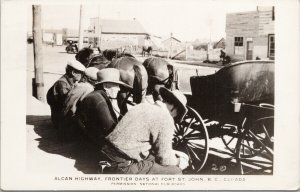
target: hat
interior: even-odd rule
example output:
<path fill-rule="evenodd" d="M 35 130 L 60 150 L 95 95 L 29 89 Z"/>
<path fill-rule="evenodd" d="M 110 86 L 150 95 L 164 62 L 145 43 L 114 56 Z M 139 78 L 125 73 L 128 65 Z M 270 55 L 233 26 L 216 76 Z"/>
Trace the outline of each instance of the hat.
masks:
<path fill-rule="evenodd" d="M 76 70 L 83 72 L 86 70 L 85 66 L 83 65 L 78 61 L 74 59 L 71 60 L 70 59 L 67 63 L 67 66 L 69 66 Z"/>
<path fill-rule="evenodd" d="M 96 85 L 103 83 L 115 83 L 123 86 L 128 88 L 132 88 L 132 87 L 120 81 L 120 73 L 118 69 L 112 68 L 105 68 L 100 70 L 99 70 L 97 74 L 97 81 Z"/>
<path fill-rule="evenodd" d="M 92 80 L 96 81 L 97 79 L 97 72 L 100 70 L 98 68 L 92 67 L 88 67 L 85 71 L 85 75 Z"/>
<path fill-rule="evenodd" d="M 159 89 L 159 92 L 164 101 L 165 101 L 172 104 L 177 108 L 177 112 L 178 112 L 177 116 L 174 118 L 175 122 L 180 123 L 183 119 L 183 118 L 187 112 L 187 110 L 186 106 L 187 100 L 183 93 L 182 94 L 179 90 L 175 90 L 171 91 L 168 89 L 164 87 L 163 87 Z"/>

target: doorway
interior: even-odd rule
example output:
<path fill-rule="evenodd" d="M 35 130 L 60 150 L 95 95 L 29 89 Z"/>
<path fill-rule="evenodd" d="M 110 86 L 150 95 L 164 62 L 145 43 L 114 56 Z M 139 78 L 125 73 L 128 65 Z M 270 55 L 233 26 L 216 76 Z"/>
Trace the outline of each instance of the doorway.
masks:
<path fill-rule="evenodd" d="M 247 41 L 247 51 L 246 60 L 252 60 L 253 58 L 253 41 Z"/>

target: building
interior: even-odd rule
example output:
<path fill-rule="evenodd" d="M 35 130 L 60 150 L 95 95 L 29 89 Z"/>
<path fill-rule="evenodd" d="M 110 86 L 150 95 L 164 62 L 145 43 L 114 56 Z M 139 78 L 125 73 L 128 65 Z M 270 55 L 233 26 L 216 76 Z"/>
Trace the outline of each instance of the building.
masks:
<path fill-rule="evenodd" d="M 76 42 L 79 41 L 79 30 L 77 29 L 72 29 L 64 28 L 62 29 L 63 33 L 63 41 L 65 45 L 68 40 L 71 40 Z M 84 30 L 83 35 L 83 42 L 85 46 L 91 45 L 94 43 L 89 41 L 90 38 L 94 37 L 94 34 L 89 33 L 87 30 Z"/>
<path fill-rule="evenodd" d="M 183 46 L 181 41 L 176 38 L 172 36 L 162 41 L 161 46 L 162 44 L 162 49 L 165 51 L 170 51 L 170 55 L 172 56 L 172 55 L 176 54 L 186 48 L 184 47 L 186 46 Z"/>
<path fill-rule="evenodd" d="M 114 48 L 118 48 L 122 46 L 143 46 L 146 38 L 150 35 L 148 34 L 138 20 L 135 19 L 131 20 L 120 20 L 102 19 L 98 17 L 90 19 L 90 25 L 88 31 L 98 37 L 93 37 L 96 44 L 100 36 L 101 49 Z"/>
<path fill-rule="evenodd" d="M 218 42 L 214 43 L 213 48 L 216 49 L 220 48 L 221 49 L 225 49 L 225 47 L 226 43 L 224 38 L 221 38 Z"/>
<path fill-rule="evenodd" d="M 236 13 L 227 14 L 226 19 L 226 54 L 230 56 L 233 60 L 242 60 L 265 59 L 275 59 L 275 49 L 274 26 L 274 22 L 275 18 L 274 11 L 274 7 L 257 7 L 256 11 Z"/>

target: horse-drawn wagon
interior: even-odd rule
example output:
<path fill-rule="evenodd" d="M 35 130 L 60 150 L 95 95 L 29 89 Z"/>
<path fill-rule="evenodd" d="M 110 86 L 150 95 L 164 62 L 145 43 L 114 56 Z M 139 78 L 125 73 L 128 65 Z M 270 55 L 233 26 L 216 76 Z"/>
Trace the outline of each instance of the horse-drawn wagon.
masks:
<path fill-rule="evenodd" d="M 188 111 L 182 122 L 175 123 L 176 127 L 173 144 L 175 149 L 183 151 L 189 155 L 190 159 L 190 165 L 185 173 L 200 173 L 206 162 L 209 154 L 211 140 L 218 137 L 222 139 L 224 145 L 230 153 L 232 159 L 236 164 L 237 174 L 267 174 L 273 172 L 274 124 L 274 61 L 258 61 L 245 61 L 236 63 L 223 67 L 214 74 L 203 76 L 199 76 L 195 69 L 195 75 L 190 78 L 191 93 L 186 94 L 188 102 L 187 105 Z M 135 71 L 135 75 L 130 78 L 131 85 L 133 89 L 126 92 L 120 102 L 120 110 L 125 103 L 132 103 L 130 97 L 132 94 L 140 102 L 146 88 L 147 93 L 153 95 L 154 100 L 159 99 L 158 90 L 162 85 L 169 89 L 177 89 L 181 90 L 179 73 L 184 69 L 168 63 L 165 59 L 151 57 L 145 60 L 142 65 L 132 58 L 125 57 L 119 59 L 115 58 L 109 66 L 118 68 L 126 74 Z M 98 59 L 96 63 L 98 67 L 102 68 L 108 65 Z M 93 57 L 89 61 L 89 66 L 95 59 L 104 57 L 100 54 Z M 120 79 L 128 84 L 127 79 Z"/>
<path fill-rule="evenodd" d="M 187 94 L 189 110 L 185 117 L 183 122 L 175 124 L 177 128 L 174 140 L 174 147 L 187 153 L 190 158 L 190 166 L 186 173 L 200 173 L 206 162 L 209 152 L 209 144 L 212 139 L 218 137 L 222 138 L 223 143 L 230 152 L 237 165 L 237 174 L 265 174 L 272 173 L 273 169 L 274 116 L 274 61 L 244 61 L 224 67 L 214 74 L 205 76 L 194 76 L 190 78 L 191 94 Z M 175 77 L 175 81 L 181 80 Z"/>

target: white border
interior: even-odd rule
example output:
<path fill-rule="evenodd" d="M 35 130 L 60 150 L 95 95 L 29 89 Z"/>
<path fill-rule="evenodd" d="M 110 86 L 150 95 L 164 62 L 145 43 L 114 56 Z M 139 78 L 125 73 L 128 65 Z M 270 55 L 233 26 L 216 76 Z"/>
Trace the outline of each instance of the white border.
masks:
<path fill-rule="evenodd" d="M 155 186 L 115 186 L 106 181 L 54 181 L 55 175 L 49 175 L 45 173 L 41 175 L 28 174 L 25 170 L 26 144 L 25 123 L 26 105 L 26 52 L 27 8 L 32 2 L 39 3 L 43 1 L 22 2 L 12 1 L 1 1 L 1 189 L 6 190 L 59 190 L 63 189 L 74 190 L 99 189 L 112 190 L 133 189 L 154 190 L 169 189 L 178 190 L 195 189 L 199 190 L 216 189 L 242 189 L 246 190 L 259 189 L 276 189 L 278 190 L 299 189 L 299 134 L 299 71 L 299 50 L 300 35 L 299 30 L 300 19 L 299 10 L 299 1 L 295 0 L 272 2 L 276 7 L 275 29 L 276 47 L 276 71 L 275 76 L 276 84 L 275 88 L 276 92 L 275 99 L 276 110 L 275 131 L 275 143 L 274 176 L 222 176 L 218 175 L 208 176 L 203 175 L 197 176 L 181 176 L 186 179 L 190 177 L 202 178 L 206 181 L 200 182 L 185 182 L 185 185 Z M 177 179 L 182 177 L 170 176 L 128 176 L 124 175 L 120 177 L 144 178 L 147 177 L 151 179 L 155 177 L 162 178 L 172 178 Z M 245 178 L 244 182 L 234 181 L 224 181 L 224 179 L 230 180 L 230 178 Z M 108 175 L 88 175 L 104 178 Z M 261 1 L 251 1 L 256 5 L 262 3 Z M 177 1 L 176 2 L 183 3 L 187 3 L 190 1 Z M 238 3 L 238 1 L 230 1 L 227 3 Z M 263 1 L 263 3 L 270 3 L 271 1 Z M 62 3 L 71 3 L 69 0 Z M 76 175 L 80 177 L 87 175 Z M 75 175 L 69 175 L 75 178 Z M 155 3 L 159 1 L 152 1 Z"/>

